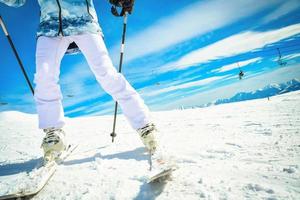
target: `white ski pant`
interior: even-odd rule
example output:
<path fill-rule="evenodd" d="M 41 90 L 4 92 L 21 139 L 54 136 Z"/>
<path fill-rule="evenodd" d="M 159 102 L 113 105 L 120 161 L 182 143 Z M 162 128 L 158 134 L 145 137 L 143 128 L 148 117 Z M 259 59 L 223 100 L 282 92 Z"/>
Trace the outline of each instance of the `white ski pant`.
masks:
<path fill-rule="evenodd" d="M 60 64 L 63 57 L 70 43 L 75 42 L 82 52 L 97 80 L 104 90 L 113 97 L 114 100 L 118 102 L 124 114 L 134 129 L 143 128 L 149 121 L 149 110 L 139 95 L 127 81 L 122 74 L 118 73 L 112 63 L 101 35 L 91 34 L 84 34 L 82 35 L 51 37 L 46 37 L 42 36 L 38 38 L 36 53 L 36 73 L 34 79 L 36 85 L 35 90 L 35 98 L 39 122 L 39 128 L 43 129 L 52 127 L 61 128 L 65 124 L 64 119 L 64 113 L 62 103 L 62 96 L 59 84 Z"/>

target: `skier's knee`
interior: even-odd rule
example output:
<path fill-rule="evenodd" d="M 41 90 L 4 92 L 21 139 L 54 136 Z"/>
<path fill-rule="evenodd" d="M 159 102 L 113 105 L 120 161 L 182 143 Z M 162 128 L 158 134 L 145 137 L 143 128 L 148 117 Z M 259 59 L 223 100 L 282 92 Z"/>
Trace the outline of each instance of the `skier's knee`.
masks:
<path fill-rule="evenodd" d="M 36 100 L 49 101 L 57 100 L 62 98 L 60 87 L 58 84 L 58 80 L 56 80 L 56 78 L 52 76 L 45 77 L 41 77 L 37 74 L 35 75 L 35 79 L 34 81 L 36 85 L 35 90 L 35 98 Z"/>

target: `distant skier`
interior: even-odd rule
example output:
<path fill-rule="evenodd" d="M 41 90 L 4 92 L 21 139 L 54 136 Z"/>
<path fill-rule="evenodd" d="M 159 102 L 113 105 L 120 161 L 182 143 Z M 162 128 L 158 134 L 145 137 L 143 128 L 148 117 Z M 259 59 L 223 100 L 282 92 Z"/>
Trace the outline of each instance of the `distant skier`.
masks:
<path fill-rule="evenodd" d="M 67 143 L 65 140 L 65 133 L 62 129 L 65 123 L 62 102 L 62 96 L 59 84 L 60 63 L 64 55 L 68 50 L 68 47 L 78 50 L 78 47 L 85 57 L 98 82 L 103 88 L 109 94 L 118 102 L 131 125 L 139 134 L 143 143 L 152 155 L 153 168 L 160 168 L 167 164 L 163 159 L 162 152 L 155 138 L 156 130 L 155 126 L 150 120 L 148 109 L 139 95 L 135 90 L 127 81 L 122 74 L 118 73 L 114 67 L 108 53 L 102 37 L 102 31 L 98 23 L 97 16 L 92 0 L 39 0 L 40 10 L 41 11 L 40 22 L 37 34 L 38 37 L 36 51 L 36 71 L 34 81 L 36 85 L 35 90 L 35 98 L 39 122 L 39 126 L 46 134 L 42 142 L 45 160 L 50 160 L 54 159 L 54 155 L 65 150 Z M 111 3 L 121 5 L 125 11 L 131 14 L 134 0 L 110 0 Z M 23 6 L 26 0 L 0 0 L 7 5 L 17 7 Z"/>

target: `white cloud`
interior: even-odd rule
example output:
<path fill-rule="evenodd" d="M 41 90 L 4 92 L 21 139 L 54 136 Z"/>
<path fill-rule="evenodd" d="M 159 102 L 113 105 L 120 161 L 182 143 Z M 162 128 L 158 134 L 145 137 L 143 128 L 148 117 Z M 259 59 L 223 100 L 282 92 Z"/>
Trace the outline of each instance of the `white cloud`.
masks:
<path fill-rule="evenodd" d="M 300 57 L 300 53 L 296 53 L 292 54 L 285 56 L 282 57 L 282 60 L 289 60 Z"/>
<path fill-rule="evenodd" d="M 279 29 L 262 32 L 249 31 L 237 34 L 229 37 L 207 46 L 193 51 L 180 58 L 178 61 L 170 63 L 164 66 L 162 70 L 165 71 L 178 70 L 188 68 L 187 63 L 203 63 L 212 60 L 220 58 L 228 57 L 251 51 L 256 49 L 261 48 L 268 44 L 271 44 L 290 37 L 300 33 L 300 23 L 292 25 Z"/>
<path fill-rule="evenodd" d="M 251 0 L 235 1 L 217 0 L 209 0 L 205 1 L 200 1 L 186 7 L 176 14 L 173 14 L 157 22 L 153 25 L 127 39 L 126 54 L 126 62 L 151 53 L 157 52 L 166 48 L 197 36 L 202 35 L 214 30 L 224 27 L 244 18 L 252 15 L 258 12 L 282 2 L 282 0 L 255 1 Z M 120 47 L 118 44 L 112 48 L 111 52 L 113 56 L 111 57 L 118 57 Z"/>
<path fill-rule="evenodd" d="M 279 62 L 279 60 L 280 60 L 285 63 L 287 61 L 293 60 L 294 59 L 300 57 L 300 53 L 293 53 L 283 56 L 279 59 L 278 55 L 277 57 L 274 57 L 270 60 L 274 62 Z"/>
<path fill-rule="evenodd" d="M 282 4 L 275 10 L 263 18 L 263 23 L 267 23 L 273 21 L 290 13 L 294 11 L 300 7 L 300 3 L 299 0 L 289 0 L 287 1 L 286 1 Z"/>
<path fill-rule="evenodd" d="M 73 115 L 79 112 L 85 115 L 92 115 L 96 116 L 97 115 L 101 115 L 112 114 L 112 113 L 114 110 L 114 101 L 109 101 L 105 102 L 99 102 L 92 104 L 87 104 L 76 108 L 71 110 L 68 112 L 65 113 L 68 115 Z M 121 109 L 118 110 L 121 111 Z"/>
<path fill-rule="evenodd" d="M 156 90 L 158 89 L 154 90 L 152 87 L 150 92 L 148 88 L 148 91 L 147 89 L 143 89 L 143 96 L 150 96 L 161 95 L 161 94 L 177 90 L 186 89 L 198 86 L 198 87 L 201 86 L 206 85 L 215 81 L 225 78 L 227 76 L 215 76 L 213 77 L 212 77 L 200 80 L 188 82 L 188 83 L 179 84 L 174 86 L 174 85 L 160 89 Z M 146 90 L 147 92 L 144 91 Z"/>
<path fill-rule="evenodd" d="M 105 94 L 101 88 L 97 83 L 95 84 L 86 84 L 92 80 L 95 80 L 95 77 L 89 67 L 86 61 L 82 61 L 77 64 L 73 66 L 71 70 L 63 74 L 60 80 L 64 95 L 75 95 L 71 98 L 68 98 L 64 99 L 64 106 L 67 107 L 75 105 L 78 103 L 86 101 L 97 98 Z"/>
<path fill-rule="evenodd" d="M 238 62 L 238 64 L 236 63 L 231 64 L 227 65 L 213 71 L 223 72 L 227 71 L 241 67 L 243 67 L 250 64 L 263 60 L 262 59 L 261 57 L 257 57 L 259 58 L 255 58 L 251 59 Z"/>

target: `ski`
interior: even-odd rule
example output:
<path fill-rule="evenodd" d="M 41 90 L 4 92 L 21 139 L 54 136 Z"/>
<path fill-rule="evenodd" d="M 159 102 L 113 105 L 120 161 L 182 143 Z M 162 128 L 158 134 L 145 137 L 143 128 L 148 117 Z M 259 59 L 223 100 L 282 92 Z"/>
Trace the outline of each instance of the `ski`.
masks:
<path fill-rule="evenodd" d="M 0 196 L 0 200 L 15 199 L 19 199 L 27 197 L 31 197 L 39 193 L 45 186 L 49 181 L 56 171 L 59 164 L 60 164 L 76 149 L 78 145 L 76 144 L 71 144 L 73 145 L 69 145 L 67 150 L 63 152 L 62 153 L 58 158 L 57 160 L 49 162 L 44 165 L 43 165 L 34 172 L 34 177 L 38 179 L 37 183 L 33 185 L 28 188 L 24 188 L 18 191 L 13 193 Z M 30 178 L 29 174 L 28 172 L 28 177 Z"/>
<path fill-rule="evenodd" d="M 175 166 L 173 166 L 162 170 L 151 172 L 148 179 L 147 183 L 152 183 L 157 181 L 161 182 L 159 181 L 166 180 L 172 173 L 172 172 L 176 170 Z"/>

